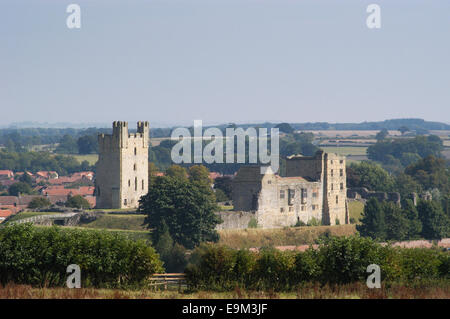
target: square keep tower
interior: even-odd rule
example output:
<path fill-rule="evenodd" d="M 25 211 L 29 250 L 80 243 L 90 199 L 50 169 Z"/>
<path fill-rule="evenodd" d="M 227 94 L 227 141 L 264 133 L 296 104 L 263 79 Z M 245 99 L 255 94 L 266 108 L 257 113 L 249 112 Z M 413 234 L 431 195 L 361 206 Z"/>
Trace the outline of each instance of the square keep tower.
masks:
<path fill-rule="evenodd" d="M 116 121 L 113 124 L 113 131 L 112 135 L 106 134 L 99 134 L 98 138 L 99 148 L 99 156 L 96 173 L 96 198 L 97 208 L 138 208 L 140 197 L 147 194 L 148 190 L 148 155 L 149 133 L 149 122 L 137 122 L 137 132 L 133 134 L 128 133 L 128 122 Z"/>

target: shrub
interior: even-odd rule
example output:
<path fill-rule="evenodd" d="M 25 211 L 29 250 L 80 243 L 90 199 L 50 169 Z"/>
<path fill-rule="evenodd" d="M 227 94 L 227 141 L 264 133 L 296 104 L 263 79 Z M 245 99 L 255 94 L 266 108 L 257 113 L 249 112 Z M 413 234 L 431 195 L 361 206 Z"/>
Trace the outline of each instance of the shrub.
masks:
<path fill-rule="evenodd" d="M 188 265 L 185 271 L 188 285 L 191 289 L 211 289 L 220 291 L 233 289 L 235 276 L 233 270 L 235 262 L 235 252 L 229 248 L 222 246 L 206 245 L 197 252 L 200 258 L 194 259 L 192 264 Z"/>
<path fill-rule="evenodd" d="M 304 252 L 281 251 L 273 248 L 262 249 L 258 254 L 247 250 L 234 250 L 223 246 L 211 245 L 203 245 L 193 251 L 186 273 L 188 288 L 195 289 L 229 291 L 239 287 L 246 289 L 285 291 L 291 291 L 306 283 L 320 282 L 322 284 L 347 284 L 357 282 L 365 282 L 368 276 L 367 267 L 371 264 L 378 264 L 381 269 L 381 279 L 386 283 L 391 284 L 396 282 L 409 285 L 424 281 L 442 280 L 449 277 L 450 255 L 446 252 L 441 252 L 435 249 L 416 249 L 396 248 L 381 245 L 368 238 L 362 238 L 358 236 L 324 238 L 318 249 L 309 249 Z"/>
<path fill-rule="evenodd" d="M 440 270 L 444 270 L 444 264 L 441 269 L 440 269 L 442 262 L 446 260 L 441 257 L 441 253 L 434 249 L 417 248 L 413 249 L 405 249 L 399 250 L 402 272 L 402 279 L 409 281 L 420 279 L 434 279 L 439 278 L 440 274 Z M 447 255 L 447 263 L 448 261 L 448 253 Z"/>
<path fill-rule="evenodd" d="M 299 219 L 298 219 L 295 225 L 293 226 L 296 227 L 306 226 L 306 223 L 305 223 Z"/>
<path fill-rule="evenodd" d="M 68 207 L 83 209 L 88 209 L 90 208 L 90 204 L 89 203 L 85 198 L 80 195 L 76 195 L 74 196 L 70 196 L 67 201 L 65 205 Z"/>
<path fill-rule="evenodd" d="M 248 224 L 248 228 L 257 228 L 257 222 L 256 218 L 252 217 Z"/>
<path fill-rule="evenodd" d="M 295 257 L 294 267 L 295 269 L 295 277 L 297 282 L 310 282 L 319 280 L 321 276 L 321 270 L 320 266 L 318 262 L 318 255 L 316 250 L 309 249 L 304 252 L 298 253 Z"/>
<path fill-rule="evenodd" d="M 36 228 L 29 224 L 10 225 L 0 229 L 0 282 L 4 285 L 9 282 L 39 286 L 64 286 L 67 277 L 66 270 L 68 265 L 73 264 L 79 265 L 81 270 L 82 287 L 122 287 L 141 286 L 149 276 L 156 272 L 162 271 L 162 264 L 153 248 L 142 241 L 132 241 L 120 235 L 97 231 L 71 230 L 61 229 L 56 227 L 46 228 Z"/>
<path fill-rule="evenodd" d="M 288 290 L 295 284 L 294 275 L 295 254 L 291 252 L 283 252 L 273 248 L 264 249 L 257 260 L 254 270 L 255 286 L 254 288 L 266 290 L 271 289 L 278 291 L 283 290 Z"/>
<path fill-rule="evenodd" d="M 47 207 L 51 205 L 51 203 L 47 198 L 41 197 L 35 197 L 29 202 L 28 207 L 28 208 L 32 209 L 41 208 Z"/>
<path fill-rule="evenodd" d="M 378 245 L 370 239 L 364 238 L 356 236 L 350 237 L 331 237 L 326 243 L 321 245 L 318 252 L 318 261 L 322 272 L 321 281 L 336 284 L 347 283 L 362 280 L 367 276 L 366 270 L 368 265 L 373 264 L 377 264 L 381 266 L 382 262 L 379 252 L 380 245 Z"/>
<path fill-rule="evenodd" d="M 307 226 L 318 226 L 322 225 L 321 221 L 316 218 L 313 217 L 307 222 Z"/>

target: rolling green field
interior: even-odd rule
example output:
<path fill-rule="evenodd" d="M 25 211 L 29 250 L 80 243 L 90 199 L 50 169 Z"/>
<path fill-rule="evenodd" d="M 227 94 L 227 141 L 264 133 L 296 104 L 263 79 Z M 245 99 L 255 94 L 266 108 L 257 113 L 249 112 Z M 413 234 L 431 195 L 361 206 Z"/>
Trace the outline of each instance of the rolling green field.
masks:
<path fill-rule="evenodd" d="M 105 214 L 101 215 L 93 222 L 80 225 L 80 226 L 85 228 L 106 229 L 122 230 L 139 231 L 148 231 L 143 225 L 145 217 L 144 215 L 114 214 Z"/>
<path fill-rule="evenodd" d="M 98 154 L 88 154 L 84 155 L 70 155 L 76 158 L 80 163 L 86 160 L 87 161 L 88 161 L 90 165 L 95 165 L 98 159 Z"/>

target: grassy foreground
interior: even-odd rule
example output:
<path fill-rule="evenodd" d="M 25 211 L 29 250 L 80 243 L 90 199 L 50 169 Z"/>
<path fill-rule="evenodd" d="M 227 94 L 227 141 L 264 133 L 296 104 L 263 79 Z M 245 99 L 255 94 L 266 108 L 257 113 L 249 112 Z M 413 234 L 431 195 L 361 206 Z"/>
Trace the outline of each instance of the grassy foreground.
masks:
<path fill-rule="evenodd" d="M 193 293 L 187 293 L 170 290 L 163 291 L 141 290 L 95 289 L 41 288 L 36 288 L 26 285 L 19 285 L 9 284 L 4 287 L 0 286 L 0 299 L 385 299 L 389 298 L 396 299 L 446 299 L 450 298 L 450 285 L 447 283 L 437 283 L 430 285 L 422 286 L 418 285 L 414 287 L 396 286 L 387 287 L 383 285 L 380 289 L 370 289 L 363 283 L 356 283 L 352 284 L 331 287 L 327 285 L 323 287 L 319 285 L 310 285 L 297 289 L 297 291 L 288 293 L 282 293 L 259 291 L 246 291 L 237 287 L 233 292 L 223 292 L 201 291 Z"/>

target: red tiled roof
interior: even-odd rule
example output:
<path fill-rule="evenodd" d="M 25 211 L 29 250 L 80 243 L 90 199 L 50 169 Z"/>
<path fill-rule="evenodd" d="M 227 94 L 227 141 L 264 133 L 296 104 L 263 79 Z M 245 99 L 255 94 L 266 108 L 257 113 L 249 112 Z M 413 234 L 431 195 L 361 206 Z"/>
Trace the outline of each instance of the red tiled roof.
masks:
<path fill-rule="evenodd" d="M 96 205 L 96 197 L 94 196 L 84 196 L 84 197 L 89 203 L 91 208 L 95 207 Z"/>
<path fill-rule="evenodd" d="M 94 173 L 90 171 L 85 171 L 81 172 L 77 172 L 72 174 L 72 177 L 80 177 L 78 178 L 89 177 L 87 178 L 92 179 L 94 175 Z"/>
<path fill-rule="evenodd" d="M 19 203 L 19 205 L 24 205 L 28 206 L 31 201 L 35 198 L 42 198 L 45 196 L 35 195 L 22 195 L 18 197 Z"/>
<path fill-rule="evenodd" d="M 47 179 L 52 177 L 53 178 L 58 178 L 58 175 L 56 171 L 40 171 L 36 173 L 36 175 L 44 178 L 48 178 Z"/>
<path fill-rule="evenodd" d="M 4 176 L 11 177 L 14 175 L 13 171 L 9 170 L 0 170 L 0 176 Z"/>
<path fill-rule="evenodd" d="M 67 195 L 49 195 L 47 196 L 46 196 L 52 204 L 63 203 L 65 203 L 67 200 Z"/>
<path fill-rule="evenodd" d="M 42 190 L 42 194 L 45 195 L 66 195 L 64 196 L 73 195 L 71 196 L 80 195 L 93 195 L 94 193 L 95 187 L 91 186 L 84 186 L 77 188 L 63 188 L 60 186 L 50 186 Z"/>
<path fill-rule="evenodd" d="M 3 179 L 5 180 L 0 180 L 0 184 L 4 186 L 7 186 L 8 187 L 15 183 L 17 183 L 17 181 L 13 179 Z"/>
<path fill-rule="evenodd" d="M 70 176 L 61 176 L 61 177 L 53 179 L 49 179 L 48 182 L 51 184 L 60 184 L 58 185 L 64 184 L 73 183 L 80 180 L 82 178 L 75 176 L 76 177 Z"/>
<path fill-rule="evenodd" d="M 0 205 L 14 205 L 12 206 L 19 204 L 19 200 L 18 197 L 14 196 L 0 196 Z"/>
<path fill-rule="evenodd" d="M 10 210 L 0 210 L 0 219 L 1 217 L 5 218 L 8 217 L 14 213 Z"/>
<path fill-rule="evenodd" d="M 24 172 L 17 172 L 14 174 L 20 176 L 24 174 Z M 32 173 L 27 171 L 26 173 L 30 176 L 34 176 L 33 175 Z"/>

